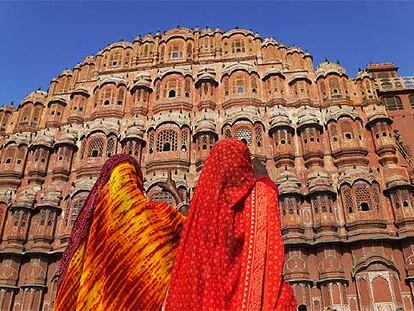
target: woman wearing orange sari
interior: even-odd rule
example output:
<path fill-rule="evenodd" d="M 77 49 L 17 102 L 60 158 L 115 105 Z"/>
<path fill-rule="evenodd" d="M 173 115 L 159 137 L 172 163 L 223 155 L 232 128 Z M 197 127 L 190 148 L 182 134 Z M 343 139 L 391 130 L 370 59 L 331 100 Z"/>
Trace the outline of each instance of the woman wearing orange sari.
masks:
<path fill-rule="evenodd" d="M 126 155 L 115 155 L 106 162 L 97 181 L 91 191 L 73 227 L 70 241 L 61 261 L 61 268 L 55 309 L 64 311 L 79 310 L 160 310 L 168 288 L 177 245 L 184 218 L 180 213 L 166 203 L 148 201 L 143 194 L 143 179 L 139 164 L 132 158 Z"/>
<path fill-rule="evenodd" d="M 248 148 L 243 142 L 233 139 L 229 139 L 216 143 L 205 164 L 190 205 L 190 210 L 184 226 L 176 256 L 171 282 L 166 303 L 166 310 L 192 311 L 209 310 L 296 310 L 296 304 L 290 285 L 283 282 L 282 275 L 284 256 L 284 249 L 282 240 L 277 188 L 268 177 L 255 178 Z"/>

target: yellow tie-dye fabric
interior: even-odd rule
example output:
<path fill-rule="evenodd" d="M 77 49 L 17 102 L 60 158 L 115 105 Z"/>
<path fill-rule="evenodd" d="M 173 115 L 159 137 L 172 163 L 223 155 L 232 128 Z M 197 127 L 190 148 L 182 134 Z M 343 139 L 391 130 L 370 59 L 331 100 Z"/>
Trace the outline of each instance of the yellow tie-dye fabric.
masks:
<path fill-rule="evenodd" d="M 93 218 L 87 239 L 80 244 L 71 260 L 59 290 L 56 302 L 56 310 L 159 310 L 165 297 L 170 278 L 180 231 L 185 218 L 173 208 L 165 203 L 155 202 L 149 202 L 145 197 L 140 189 L 134 165 L 128 162 L 124 162 L 117 165 L 113 170 L 107 183 L 101 188 L 94 209 Z"/>

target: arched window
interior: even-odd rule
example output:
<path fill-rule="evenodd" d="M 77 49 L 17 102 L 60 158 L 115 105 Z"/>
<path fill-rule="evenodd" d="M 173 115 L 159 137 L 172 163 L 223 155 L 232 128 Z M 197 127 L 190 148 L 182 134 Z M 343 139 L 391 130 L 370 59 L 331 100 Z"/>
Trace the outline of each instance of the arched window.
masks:
<path fill-rule="evenodd" d="M 176 151 L 177 149 L 177 133 L 175 130 L 169 129 L 168 130 L 164 130 L 159 133 L 157 137 L 157 150 L 158 152 L 171 151 Z"/>
<path fill-rule="evenodd" d="M 252 143 L 252 136 L 251 131 L 248 127 L 244 126 L 238 128 L 235 133 L 235 138 L 239 139 L 245 142 L 249 145 L 253 144 Z"/>
<path fill-rule="evenodd" d="M 103 138 L 99 137 L 93 137 L 89 142 L 89 146 L 88 151 L 87 153 L 88 157 L 102 157 L 103 152 L 104 144 Z"/>

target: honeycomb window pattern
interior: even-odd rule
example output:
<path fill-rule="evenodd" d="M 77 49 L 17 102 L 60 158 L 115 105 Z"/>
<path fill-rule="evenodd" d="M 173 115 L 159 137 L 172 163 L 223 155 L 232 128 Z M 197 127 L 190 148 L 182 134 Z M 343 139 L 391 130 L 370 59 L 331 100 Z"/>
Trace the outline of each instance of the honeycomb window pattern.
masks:
<path fill-rule="evenodd" d="M 161 152 L 176 151 L 177 149 L 177 132 L 173 130 L 169 129 L 168 130 L 164 130 L 159 133 L 157 139 L 157 152 Z"/>
<path fill-rule="evenodd" d="M 250 145 L 252 144 L 252 135 L 250 129 L 247 127 L 240 127 L 236 130 L 235 137 L 240 140 L 245 140 L 249 146 Z"/>

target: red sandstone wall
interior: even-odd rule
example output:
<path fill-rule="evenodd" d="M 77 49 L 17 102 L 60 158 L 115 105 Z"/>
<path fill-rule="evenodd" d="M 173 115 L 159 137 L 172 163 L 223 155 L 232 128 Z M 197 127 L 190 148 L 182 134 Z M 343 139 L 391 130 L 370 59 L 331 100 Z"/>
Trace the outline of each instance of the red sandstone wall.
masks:
<path fill-rule="evenodd" d="M 250 31 L 237 29 L 226 32 L 217 29 L 191 30 L 180 28 L 126 42 L 114 43 L 53 79 L 48 92 L 36 91 L 28 95 L 16 109 L 7 105 L 0 110 L 0 307 L 6 310 L 53 310 L 59 259 L 68 241 L 73 223 L 106 158 L 114 153 L 127 152 L 143 163 L 146 189 L 150 198 L 175 203 L 172 195 L 159 187 L 170 169 L 184 199 L 188 201 L 209 151 L 218 138 L 234 137 L 246 140 L 253 154 L 264 161 L 272 177 L 279 186 L 283 236 L 286 244 L 285 279 L 292 283 L 299 304 L 307 305 L 308 310 L 323 310 L 329 307 L 341 310 L 393 310 L 397 307 L 413 310 L 414 246 L 412 242 L 414 218 L 414 204 L 411 177 L 395 143 L 391 119 L 379 101 L 374 80 L 364 71 L 351 80 L 339 64 L 326 62 L 313 69 L 312 56 L 297 47 L 286 47 L 272 39 L 264 40 Z"/>

